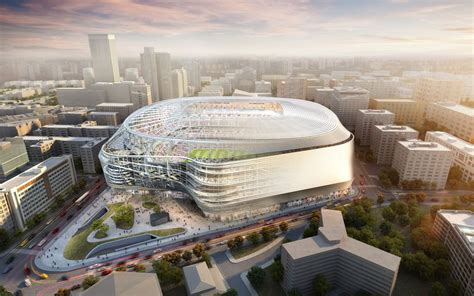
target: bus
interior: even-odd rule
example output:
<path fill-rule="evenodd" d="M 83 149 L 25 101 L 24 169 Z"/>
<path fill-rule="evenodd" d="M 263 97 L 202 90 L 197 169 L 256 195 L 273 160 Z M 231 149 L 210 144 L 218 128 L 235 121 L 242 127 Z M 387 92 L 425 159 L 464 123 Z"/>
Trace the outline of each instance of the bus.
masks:
<path fill-rule="evenodd" d="M 86 192 L 80 197 L 75 201 L 75 205 L 78 206 L 79 206 L 87 199 L 90 192 L 91 191 L 88 191 Z"/>
<path fill-rule="evenodd" d="M 39 247 L 41 247 L 46 243 L 47 239 L 48 238 L 44 238 L 44 239 L 40 241 L 37 245 Z"/>

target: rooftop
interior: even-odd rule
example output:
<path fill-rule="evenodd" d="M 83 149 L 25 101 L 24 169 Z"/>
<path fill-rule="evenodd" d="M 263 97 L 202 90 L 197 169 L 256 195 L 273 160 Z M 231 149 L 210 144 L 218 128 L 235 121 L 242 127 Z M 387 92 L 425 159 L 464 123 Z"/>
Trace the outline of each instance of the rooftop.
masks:
<path fill-rule="evenodd" d="M 358 94 L 370 94 L 368 93 L 370 92 L 363 88 L 354 86 L 337 86 L 339 87 L 334 87 L 334 90 L 337 92 L 341 94 L 347 95 Z"/>
<path fill-rule="evenodd" d="M 323 226 L 319 228 L 317 236 L 307 238 L 283 244 L 283 247 L 293 259 L 301 259 L 313 255 L 338 249 L 345 251 L 353 255 L 383 267 L 394 272 L 398 270 L 401 258 L 389 253 L 354 239 L 347 236 L 346 231 L 341 211 L 322 209 L 321 214 Z"/>
<path fill-rule="evenodd" d="M 458 113 L 461 113 L 468 116 L 473 117 L 474 117 L 474 108 L 472 108 L 462 105 L 450 102 L 438 102 L 436 103 L 431 103 L 434 105 L 442 107 Z"/>
<path fill-rule="evenodd" d="M 416 132 L 418 131 L 408 126 L 394 125 L 389 124 L 387 125 L 375 125 L 375 128 L 380 130 L 384 132 Z"/>
<path fill-rule="evenodd" d="M 150 296 L 159 296 L 163 295 L 157 277 L 155 273 L 120 272 L 113 272 L 105 277 L 97 283 L 82 293 L 83 296 L 101 296 L 105 295 L 114 296 L 127 296 L 131 295 Z"/>
<path fill-rule="evenodd" d="M 472 156 L 474 156 L 474 145 L 467 142 L 450 134 L 446 132 L 438 131 L 429 131 L 426 138 L 431 137 L 433 137 L 440 140 L 440 142 L 444 143 L 447 145 L 452 146 Z"/>
<path fill-rule="evenodd" d="M 186 282 L 186 285 L 190 294 L 192 295 L 196 295 L 216 288 L 216 285 L 211 274 L 207 265 L 204 261 L 199 263 L 183 267 L 183 271 Z"/>
<path fill-rule="evenodd" d="M 474 213 L 470 211 L 466 210 L 439 210 L 437 214 L 442 216 L 451 224 L 457 229 L 471 249 L 471 253 L 474 252 Z"/>
<path fill-rule="evenodd" d="M 395 114 L 387 110 L 383 109 L 362 109 L 358 111 L 367 114 Z"/>
<path fill-rule="evenodd" d="M 371 99 L 371 100 L 379 102 L 388 102 L 386 103 L 392 102 L 409 103 L 415 103 L 417 102 L 411 99 L 398 98 L 388 99 L 381 99 L 377 98 L 375 99 Z"/>
<path fill-rule="evenodd" d="M 119 103 L 109 102 L 106 102 L 96 105 L 97 108 L 97 106 L 106 107 L 133 107 L 133 103 Z"/>
<path fill-rule="evenodd" d="M 450 149 L 444 146 L 434 142 L 427 142 L 416 139 L 412 139 L 414 140 L 400 141 L 397 143 L 413 151 L 451 151 Z"/>

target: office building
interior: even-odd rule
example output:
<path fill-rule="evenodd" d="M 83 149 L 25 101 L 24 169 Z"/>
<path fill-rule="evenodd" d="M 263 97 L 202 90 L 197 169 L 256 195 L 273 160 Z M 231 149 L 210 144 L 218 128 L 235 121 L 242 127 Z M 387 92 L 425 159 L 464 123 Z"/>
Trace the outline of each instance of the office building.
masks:
<path fill-rule="evenodd" d="M 101 137 L 109 138 L 117 131 L 118 127 L 116 126 L 106 126 L 98 125 L 94 122 L 87 121 L 83 123 L 78 125 L 64 125 L 56 124 L 43 126 L 42 128 L 35 131 L 35 135 L 42 136 L 48 136 L 71 137 L 84 137 L 103 138 Z"/>
<path fill-rule="evenodd" d="M 140 82 L 140 81 L 139 75 L 138 68 L 128 68 L 126 69 L 125 70 L 125 74 L 124 81 L 129 81 L 138 82 L 136 83 Z"/>
<path fill-rule="evenodd" d="M 85 88 L 89 88 L 94 82 L 95 84 L 95 77 L 94 73 L 93 68 L 88 67 L 82 69 L 83 78 L 84 82 L 84 86 Z"/>
<path fill-rule="evenodd" d="M 272 93 L 272 87 L 271 82 L 262 80 L 260 81 L 256 81 L 255 84 L 255 93 Z"/>
<path fill-rule="evenodd" d="M 184 96 L 184 90 L 182 73 L 180 70 L 176 69 L 174 70 L 173 70 L 171 75 L 172 81 L 172 88 L 173 98 L 180 98 Z"/>
<path fill-rule="evenodd" d="M 200 92 L 198 92 L 198 96 L 201 97 L 218 96 L 222 96 L 224 95 L 224 91 L 221 85 L 217 84 L 213 84 L 209 85 L 205 85 L 204 87 L 202 87 Z"/>
<path fill-rule="evenodd" d="M 474 282 L 473 278 L 474 268 L 474 213 L 466 210 L 446 210 L 442 209 L 437 211 L 433 226 L 433 230 L 438 239 L 447 247 L 449 254 L 451 277 L 461 285 L 462 289 L 462 295 L 467 296 L 474 295 Z"/>
<path fill-rule="evenodd" d="M 120 80 L 119 69 L 118 64 L 118 60 L 116 52 L 115 35 L 111 34 L 89 34 L 89 43 L 93 67 L 94 71 L 95 81 L 100 82 L 119 82 Z"/>
<path fill-rule="evenodd" d="M 98 125 L 103 125 L 116 126 L 121 123 L 120 122 L 120 115 L 116 112 L 109 112 L 93 111 L 95 112 L 90 112 L 87 116 L 87 120 L 91 121 L 95 121 Z"/>
<path fill-rule="evenodd" d="M 188 96 L 189 82 L 188 74 L 185 68 L 183 67 L 179 69 L 178 69 L 181 73 L 182 82 L 183 88 L 183 96 Z"/>
<path fill-rule="evenodd" d="M 444 129 L 453 135 L 473 144 L 474 142 L 474 109 L 458 104 L 447 102 L 438 102 L 436 103 L 432 103 L 428 105 L 426 115 L 426 120 L 432 121 L 436 123 L 439 129 Z"/>
<path fill-rule="evenodd" d="M 106 295 L 111 296 L 129 296 L 133 295 L 148 296 L 162 296 L 163 294 L 156 274 L 152 273 L 141 273 L 135 272 L 131 273 L 125 272 L 113 272 L 103 278 L 98 282 L 83 292 L 82 292 L 81 296 L 102 296 Z"/>
<path fill-rule="evenodd" d="M 93 89 L 87 88 L 57 88 L 57 92 L 58 104 L 63 105 L 69 107 L 92 107 L 103 102 L 107 102 L 107 92 L 104 90 Z M 93 85 L 92 83 L 89 87 Z"/>
<path fill-rule="evenodd" d="M 210 270 L 205 262 L 200 262 L 195 264 L 194 264 L 183 267 L 183 275 L 184 273 L 186 291 L 188 296 L 204 296 L 219 295 L 226 292 L 227 288 L 223 280 L 222 276 L 218 276 L 221 274 L 215 272 L 217 267 L 213 267 L 214 271 Z"/>
<path fill-rule="evenodd" d="M 307 79 L 303 77 L 291 77 L 286 80 L 280 81 L 277 85 L 277 97 L 286 98 L 290 98 L 306 100 Z"/>
<path fill-rule="evenodd" d="M 61 124 L 79 124 L 87 120 L 88 111 L 87 109 L 85 110 L 65 111 L 58 113 L 58 122 Z"/>
<path fill-rule="evenodd" d="M 351 131 L 355 130 L 356 121 L 356 117 L 359 110 L 368 108 L 369 100 L 369 92 L 365 89 L 353 87 L 335 87 L 333 95 L 331 99 L 331 103 L 330 108 L 338 117 L 341 122 L 345 127 Z"/>
<path fill-rule="evenodd" d="M 16 173 L 21 168 L 26 165 L 29 161 L 24 141 L 20 138 L 5 138 L 0 140 L 0 182 L 5 180 Z"/>
<path fill-rule="evenodd" d="M 0 138 L 7 137 L 23 136 L 29 134 L 34 131 L 41 127 L 41 122 L 39 118 L 35 117 L 20 119 L 12 119 L 12 121 L 0 122 Z"/>
<path fill-rule="evenodd" d="M 409 99 L 370 99 L 369 106 L 370 109 L 383 109 L 391 112 L 395 114 L 394 123 L 398 125 L 406 125 L 415 126 L 417 122 L 417 115 L 418 117 L 417 109 L 417 105 L 416 101 Z"/>
<path fill-rule="evenodd" d="M 201 89 L 201 83 L 200 76 L 201 78 L 200 66 L 198 62 L 196 61 L 191 61 L 186 64 L 185 68 L 187 72 L 188 82 L 189 80 L 189 86 L 195 87 L 194 88 L 194 92 L 199 92 Z M 190 93 L 189 95 L 194 95 L 194 93 Z"/>
<path fill-rule="evenodd" d="M 144 53 L 140 53 L 140 58 L 142 75 L 145 81 L 150 87 L 152 99 L 153 102 L 156 102 L 160 100 L 159 83 L 157 64 L 154 49 L 153 47 L 144 47 Z"/>
<path fill-rule="evenodd" d="M 67 192 L 77 181 L 72 155 L 64 155 L 59 157 L 52 157 L 3 183 L 0 186 L 0 196 L 5 195 L 14 221 L 15 228 L 20 231 L 24 231 L 28 220 L 32 218 L 35 214 L 48 210 L 49 206 L 59 197 Z"/>
<path fill-rule="evenodd" d="M 249 97 L 193 97 L 160 102 L 138 110 L 127 119 L 116 134 L 102 148 L 100 158 L 107 183 L 116 190 L 130 190 L 134 188 L 145 188 L 152 190 L 169 188 L 187 192 L 207 217 L 224 220 L 240 219 L 260 214 L 277 211 L 283 207 L 291 206 L 294 201 L 310 202 L 309 197 L 325 198 L 342 196 L 350 190 L 353 177 L 353 137 L 341 124 L 336 116 L 328 109 L 309 101 L 277 98 Z M 316 176 L 310 173 L 317 167 L 329 167 L 334 168 Z M 170 118 L 178 120 L 180 124 L 171 124 Z M 245 174 L 228 173 L 245 170 Z M 248 207 L 251 199 L 253 207 Z M 163 175 L 163 167 L 167 173 Z"/>
<path fill-rule="evenodd" d="M 124 121 L 133 111 L 135 111 L 134 105 L 131 103 L 101 103 L 96 106 L 96 110 L 99 112 L 116 112 L 119 114 L 120 118 L 120 122 Z"/>
<path fill-rule="evenodd" d="M 374 125 L 371 131 L 370 144 L 370 148 L 374 155 L 377 161 L 377 164 L 383 164 L 388 165 L 392 164 L 393 155 L 397 141 L 403 141 L 412 139 L 416 139 L 418 136 L 418 131 L 412 128 L 407 126 L 387 125 Z"/>
<path fill-rule="evenodd" d="M 0 229 L 4 229 L 8 232 L 13 234 L 15 230 L 15 226 L 11 210 L 8 201 L 8 195 L 4 192 L 0 192 Z"/>
<path fill-rule="evenodd" d="M 448 133 L 439 131 L 431 132 L 427 132 L 425 137 L 425 141 L 430 142 L 435 142 L 440 144 L 446 147 L 454 152 L 454 159 L 453 166 L 456 165 L 461 169 L 462 173 L 462 180 L 468 183 L 474 181 L 474 145 L 467 142 Z"/>
<path fill-rule="evenodd" d="M 393 124 L 395 115 L 392 112 L 385 110 L 364 109 L 358 111 L 356 118 L 355 137 L 361 146 L 365 146 L 370 145 L 370 138 L 373 126 L 376 125 L 382 125 Z"/>
<path fill-rule="evenodd" d="M 156 66 L 158 77 L 159 100 L 164 100 L 169 99 L 173 97 L 172 87 L 171 68 L 171 58 L 169 53 L 159 52 L 155 54 L 156 60 Z"/>
<path fill-rule="evenodd" d="M 399 174 L 400 178 L 400 182 L 406 181 L 421 180 L 426 188 L 441 190 L 445 188 L 446 183 L 450 168 L 454 159 L 454 152 L 442 145 L 432 142 L 425 142 L 415 139 L 406 141 L 398 141 L 395 147 L 392 166 Z"/>
<path fill-rule="evenodd" d="M 337 292 L 335 295 L 353 295 L 362 290 L 371 295 L 391 295 L 396 281 L 401 258 L 352 238 L 347 235 L 341 211 L 321 209 L 321 225 L 318 230 L 318 235 L 283 244 L 281 254 L 281 261 L 285 270 L 282 285 L 285 290 L 297 289 L 304 295 L 313 295 L 313 282 L 317 274 L 322 274 Z"/>

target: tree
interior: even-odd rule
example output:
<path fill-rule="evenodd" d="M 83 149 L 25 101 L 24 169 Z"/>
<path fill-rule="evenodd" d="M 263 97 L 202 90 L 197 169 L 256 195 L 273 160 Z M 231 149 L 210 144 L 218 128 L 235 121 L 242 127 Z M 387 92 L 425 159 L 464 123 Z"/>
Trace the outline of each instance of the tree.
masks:
<path fill-rule="evenodd" d="M 247 274 L 247 277 L 250 282 L 254 288 L 258 291 L 262 288 L 265 277 L 265 272 L 261 267 L 257 266 L 253 266 L 249 271 Z"/>
<path fill-rule="evenodd" d="M 327 281 L 326 277 L 322 274 L 317 274 L 313 282 L 314 295 L 317 296 L 323 296 L 327 294 L 331 288 L 331 286 L 329 282 Z"/>
<path fill-rule="evenodd" d="M 146 270 L 146 268 L 144 264 L 136 264 L 134 268 L 134 271 L 137 272 L 145 272 Z"/>
<path fill-rule="evenodd" d="M 286 221 L 282 221 L 279 225 L 279 227 L 280 231 L 285 232 L 288 230 L 288 223 Z"/>
<path fill-rule="evenodd" d="M 384 203 L 385 199 L 383 194 L 379 194 L 377 197 L 377 204 L 381 205 L 382 204 Z"/>
<path fill-rule="evenodd" d="M 387 175 L 392 185 L 397 186 L 399 182 L 399 175 L 398 171 L 393 168 L 391 168 L 386 171 L 387 173 Z"/>
<path fill-rule="evenodd" d="M 316 232 L 311 228 L 309 227 L 305 229 L 303 233 L 303 238 L 311 237 L 316 235 L 318 233 Z"/>
<path fill-rule="evenodd" d="M 204 252 L 205 252 L 205 248 L 203 244 L 202 244 L 199 243 L 195 245 L 192 251 L 193 251 L 193 253 L 197 258 L 201 258 Z"/>
<path fill-rule="evenodd" d="M 273 239 L 278 231 L 277 227 L 273 225 L 269 226 L 266 226 L 261 229 L 260 234 L 261 234 L 264 241 L 267 242 Z"/>
<path fill-rule="evenodd" d="M 118 228 L 125 229 L 129 229 L 133 226 L 134 220 L 134 213 L 133 206 L 129 204 L 125 204 L 118 206 L 115 210 L 115 212 L 112 218 Z"/>
<path fill-rule="evenodd" d="M 405 226 L 409 225 L 410 221 L 409 217 L 406 215 L 402 215 L 398 217 L 398 221 L 400 226 L 402 227 L 406 227 Z"/>
<path fill-rule="evenodd" d="M 443 296 L 447 295 L 446 290 L 443 285 L 439 282 L 434 282 L 431 288 L 431 290 L 430 295 L 435 296 Z"/>
<path fill-rule="evenodd" d="M 236 246 L 234 239 L 231 239 L 227 241 L 227 247 L 230 249 L 234 249 Z"/>
<path fill-rule="evenodd" d="M 0 285 L 0 295 L 3 296 L 13 296 L 13 294 L 6 290 L 6 288 L 2 285 Z"/>
<path fill-rule="evenodd" d="M 82 288 L 85 290 L 89 288 L 99 281 L 99 278 L 97 276 L 91 275 L 87 275 L 89 276 L 85 277 L 82 283 Z"/>
<path fill-rule="evenodd" d="M 237 248 L 238 248 L 242 247 L 244 242 L 244 238 L 241 235 L 237 235 L 234 239 L 235 244 Z"/>
<path fill-rule="evenodd" d="M 385 207 L 382 212 L 382 215 L 384 219 L 390 222 L 393 222 L 395 219 L 396 215 L 394 211 L 393 211 L 391 207 Z"/>
<path fill-rule="evenodd" d="M 71 295 L 71 291 L 70 290 L 65 288 L 62 288 L 58 290 L 54 295 L 55 296 L 69 296 Z M 0 293 L 0 295 L 4 295 L 2 294 Z"/>
<path fill-rule="evenodd" d="M 0 252 L 7 249 L 10 244 L 11 240 L 10 235 L 4 228 L 0 228 Z"/>
<path fill-rule="evenodd" d="M 393 225 L 392 223 L 385 220 L 380 224 L 380 230 L 383 235 L 387 235 L 391 232 L 393 231 Z"/>
<path fill-rule="evenodd" d="M 260 234 L 256 232 L 253 232 L 248 235 L 247 235 L 246 239 L 251 242 L 254 246 L 258 245 L 260 242 Z"/>
<path fill-rule="evenodd" d="M 206 252 L 204 252 L 201 258 L 202 258 L 203 261 L 206 262 L 208 268 L 212 268 L 212 264 L 209 254 Z"/>
<path fill-rule="evenodd" d="M 289 290 L 287 294 L 287 296 L 301 296 L 303 295 L 297 288 L 293 288 Z"/>
<path fill-rule="evenodd" d="M 283 280 L 284 272 L 284 268 L 282 263 L 280 262 L 282 261 L 275 261 L 270 267 L 270 271 L 272 278 L 275 282 L 280 282 Z"/>
<path fill-rule="evenodd" d="M 449 171 L 448 176 L 448 180 L 462 180 L 462 174 L 463 174 L 461 169 L 458 165 L 454 165 Z"/>
<path fill-rule="evenodd" d="M 387 177 L 379 177 L 379 179 L 381 183 L 382 187 L 387 188 L 389 188 L 391 186 L 391 182 L 389 178 Z"/>
<path fill-rule="evenodd" d="M 440 280 L 445 280 L 443 279 L 449 278 L 450 270 L 450 265 L 448 260 L 444 259 L 437 259 L 439 260 L 435 260 L 435 277 Z"/>
<path fill-rule="evenodd" d="M 183 276 L 182 269 L 176 266 L 165 260 L 158 260 L 153 262 L 153 267 L 156 273 L 161 285 L 166 286 L 179 283 L 182 279 Z"/>
<path fill-rule="evenodd" d="M 462 288 L 460 284 L 456 281 L 452 279 L 448 282 L 448 290 L 452 296 L 461 296 L 462 294 Z"/>
<path fill-rule="evenodd" d="M 416 196 L 416 200 L 420 203 L 425 201 L 427 196 L 426 193 L 422 192 L 420 192 L 415 195 Z"/>
<path fill-rule="evenodd" d="M 102 223 L 103 222 L 99 219 L 94 221 L 93 222 L 91 225 L 91 226 L 93 230 L 97 230 L 101 227 Z"/>
<path fill-rule="evenodd" d="M 230 288 L 225 291 L 227 292 L 222 293 L 221 296 L 238 296 L 238 294 L 237 290 L 234 289 L 234 288 Z"/>
<path fill-rule="evenodd" d="M 153 208 L 153 211 L 156 213 L 160 213 L 161 211 L 161 207 L 159 205 L 155 205 Z"/>
<path fill-rule="evenodd" d="M 186 261 L 188 264 L 192 259 L 193 253 L 191 251 L 187 250 L 182 254 L 182 259 Z"/>

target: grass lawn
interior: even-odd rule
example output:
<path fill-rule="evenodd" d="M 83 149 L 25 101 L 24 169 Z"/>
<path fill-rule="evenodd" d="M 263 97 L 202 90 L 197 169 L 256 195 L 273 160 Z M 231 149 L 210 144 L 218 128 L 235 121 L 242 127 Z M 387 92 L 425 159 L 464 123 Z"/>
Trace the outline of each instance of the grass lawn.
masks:
<path fill-rule="evenodd" d="M 272 242 L 274 240 L 272 240 L 268 242 L 262 242 L 258 245 L 254 246 L 256 245 L 251 244 L 238 248 L 231 249 L 231 253 L 235 259 L 238 259 L 248 255 L 257 251 L 263 248 Z"/>
<path fill-rule="evenodd" d="M 144 208 L 151 209 L 157 205 L 155 202 L 145 202 L 143 203 L 142 204 L 142 205 Z"/>
<path fill-rule="evenodd" d="M 185 229 L 180 227 L 176 227 L 178 228 L 171 228 L 156 230 L 150 231 L 149 233 L 162 237 L 171 235 L 180 233 L 185 231 Z"/>
<path fill-rule="evenodd" d="M 264 270 L 266 274 L 261 290 L 257 293 L 261 296 L 282 296 L 286 295 L 280 284 L 273 281 L 270 271 L 270 267 L 268 267 L 264 269 Z"/>
<path fill-rule="evenodd" d="M 189 158 L 196 159 L 218 159 L 233 158 L 237 158 L 245 156 L 247 154 L 243 151 L 232 150 L 218 149 L 195 149 L 191 151 L 190 151 L 188 155 Z"/>

